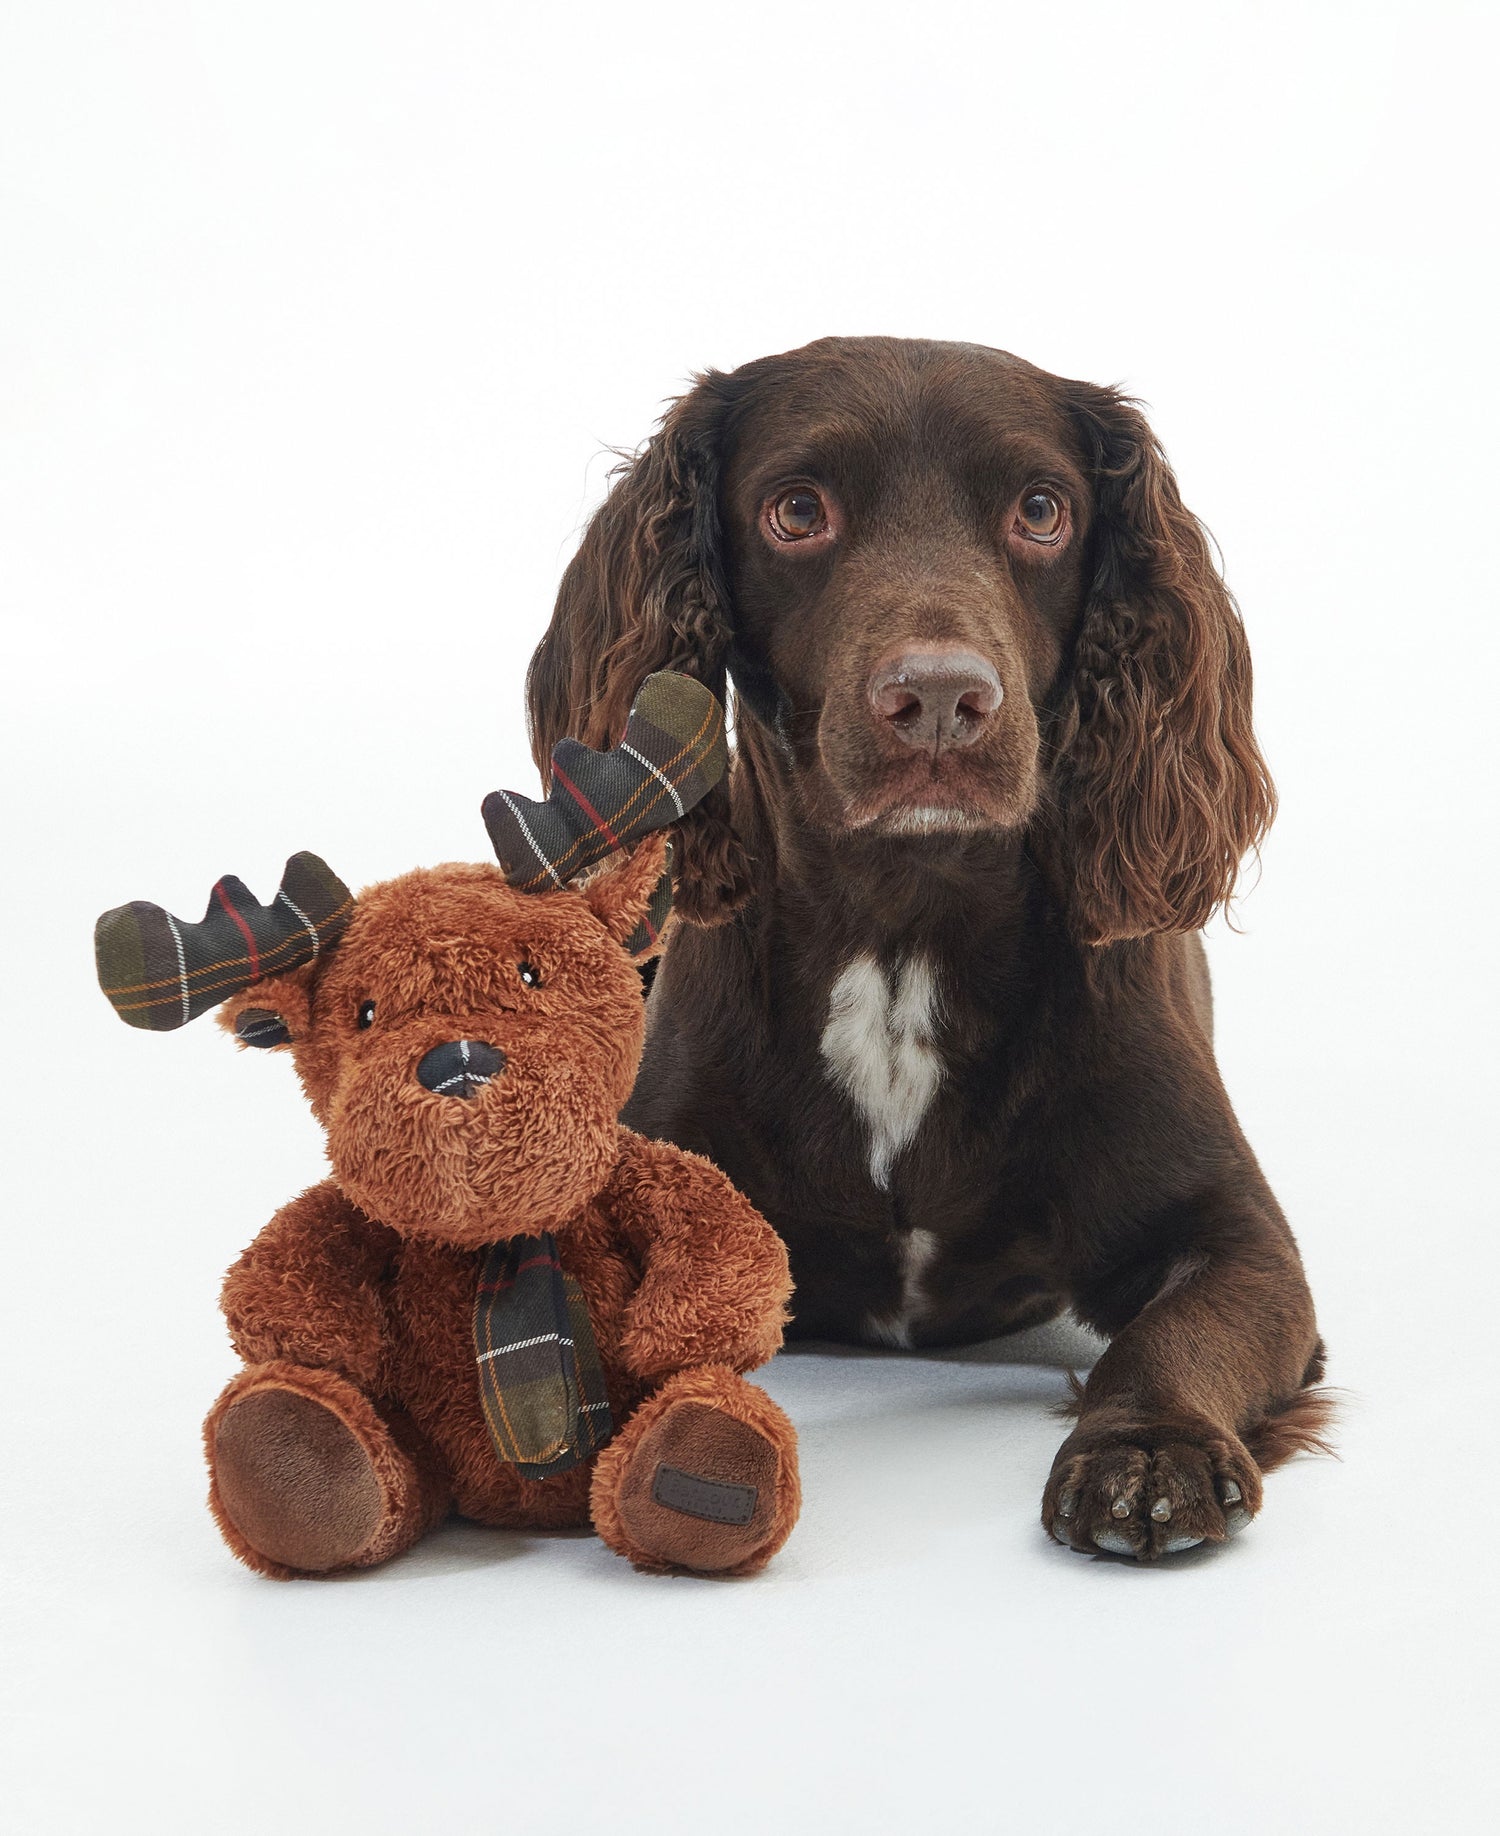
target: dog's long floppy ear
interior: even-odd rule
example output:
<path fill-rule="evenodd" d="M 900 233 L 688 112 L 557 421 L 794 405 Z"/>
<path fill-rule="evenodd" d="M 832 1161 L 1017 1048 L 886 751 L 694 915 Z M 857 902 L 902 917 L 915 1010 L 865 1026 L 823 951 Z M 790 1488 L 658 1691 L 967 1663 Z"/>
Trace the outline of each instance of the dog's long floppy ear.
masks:
<path fill-rule="evenodd" d="M 1135 404 L 1112 390 L 1070 383 L 1073 407 L 1093 468 L 1097 513 L 1092 536 L 1092 579 L 1069 682 L 1053 728 L 1055 789 L 1063 872 L 1079 931 L 1091 942 L 1197 929 L 1232 895 L 1242 859 L 1259 842 L 1275 813 L 1275 791 L 1252 731 L 1250 657 L 1238 609 L 1214 566 L 1205 532 L 1181 501 L 1175 480 L 1154 434 Z"/>
<path fill-rule="evenodd" d="M 726 701 L 726 659 L 731 633 L 722 566 L 718 504 L 720 377 L 710 372 L 670 408 L 655 435 L 636 457 L 623 465 L 563 577 L 551 622 L 530 663 L 527 696 L 533 754 L 547 786 L 554 745 L 567 735 L 595 749 L 616 744 L 624 728 L 632 698 L 645 676 L 667 669 L 692 676 Z M 707 926 L 729 918 L 750 892 L 748 860 L 732 829 L 727 782 L 717 786 L 673 829 L 677 915 Z"/>

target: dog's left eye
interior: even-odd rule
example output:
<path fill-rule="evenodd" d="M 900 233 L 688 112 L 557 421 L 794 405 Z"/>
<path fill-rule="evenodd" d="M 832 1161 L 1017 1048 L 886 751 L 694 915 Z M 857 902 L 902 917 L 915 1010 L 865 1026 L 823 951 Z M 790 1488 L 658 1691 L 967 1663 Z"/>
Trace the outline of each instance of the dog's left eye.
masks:
<path fill-rule="evenodd" d="M 828 519 L 823 501 L 817 492 L 808 487 L 797 487 L 784 492 L 771 503 L 768 513 L 773 532 L 782 541 L 797 541 L 820 533 L 827 527 Z"/>
<path fill-rule="evenodd" d="M 1061 537 L 1066 524 L 1066 511 L 1061 501 L 1053 492 L 1043 489 L 1034 489 L 1023 496 L 1020 502 L 1016 522 L 1017 531 L 1027 539 L 1046 544 L 1054 543 Z"/>
<path fill-rule="evenodd" d="M 519 978 L 526 987 L 535 988 L 541 986 L 542 978 L 540 972 L 530 961 L 523 960 L 518 966 Z"/>

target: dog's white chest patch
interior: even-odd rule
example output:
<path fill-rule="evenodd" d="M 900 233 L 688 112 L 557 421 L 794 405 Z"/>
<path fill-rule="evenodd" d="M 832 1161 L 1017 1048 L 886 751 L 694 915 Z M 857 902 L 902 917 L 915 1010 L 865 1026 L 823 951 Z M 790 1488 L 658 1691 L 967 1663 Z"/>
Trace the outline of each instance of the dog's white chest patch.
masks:
<path fill-rule="evenodd" d="M 833 984 L 820 1049 L 831 1078 L 847 1093 L 869 1130 L 869 1173 L 876 1187 L 887 1189 L 894 1160 L 914 1138 L 942 1083 L 944 1068 L 935 1044 L 938 1015 L 938 990 L 932 963 L 922 956 L 909 958 L 888 973 L 870 953 L 853 957 Z"/>
<path fill-rule="evenodd" d="M 898 1254 L 901 1283 L 900 1301 L 895 1311 L 884 1315 L 867 1315 L 865 1321 L 866 1336 L 874 1342 L 899 1349 L 912 1349 L 911 1328 L 926 1308 L 924 1278 L 939 1249 L 938 1238 L 932 1233 L 922 1229 L 912 1229 L 903 1237 Z"/>

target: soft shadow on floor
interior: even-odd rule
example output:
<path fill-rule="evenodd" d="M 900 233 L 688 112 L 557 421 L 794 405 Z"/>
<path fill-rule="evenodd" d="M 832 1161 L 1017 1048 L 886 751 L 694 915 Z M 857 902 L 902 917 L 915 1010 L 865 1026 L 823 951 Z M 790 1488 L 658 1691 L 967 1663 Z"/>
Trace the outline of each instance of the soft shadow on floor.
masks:
<path fill-rule="evenodd" d="M 399 1578 L 408 1581 L 430 1578 L 443 1578 L 478 1570 L 494 1568 L 532 1553 L 542 1543 L 557 1540 L 593 1541 L 595 1534 L 589 1527 L 555 1531 L 510 1531 L 488 1527 L 450 1516 L 408 1551 L 391 1561 L 373 1568 L 331 1578 L 320 1585 L 374 1585 Z"/>
<path fill-rule="evenodd" d="M 879 1347 L 809 1339 L 789 1342 L 779 1356 L 785 1357 L 808 1355 L 853 1359 L 913 1359 L 1000 1366 L 1038 1366 L 1079 1372 L 1092 1368 L 1108 1342 L 1073 1319 L 1062 1317 L 1005 1337 L 958 1347 L 924 1347 L 908 1352 Z"/>

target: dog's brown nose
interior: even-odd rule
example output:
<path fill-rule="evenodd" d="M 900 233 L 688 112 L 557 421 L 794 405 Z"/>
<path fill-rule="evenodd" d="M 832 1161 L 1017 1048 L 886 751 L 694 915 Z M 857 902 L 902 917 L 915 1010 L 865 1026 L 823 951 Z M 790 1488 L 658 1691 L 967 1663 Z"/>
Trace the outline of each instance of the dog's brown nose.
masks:
<path fill-rule="evenodd" d="M 869 680 L 869 699 L 876 713 L 902 741 L 914 748 L 935 752 L 974 743 L 1000 705 L 1004 692 L 995 668 L 973 652 L 955 649 L 910 650 L 882 662 Z"/>

